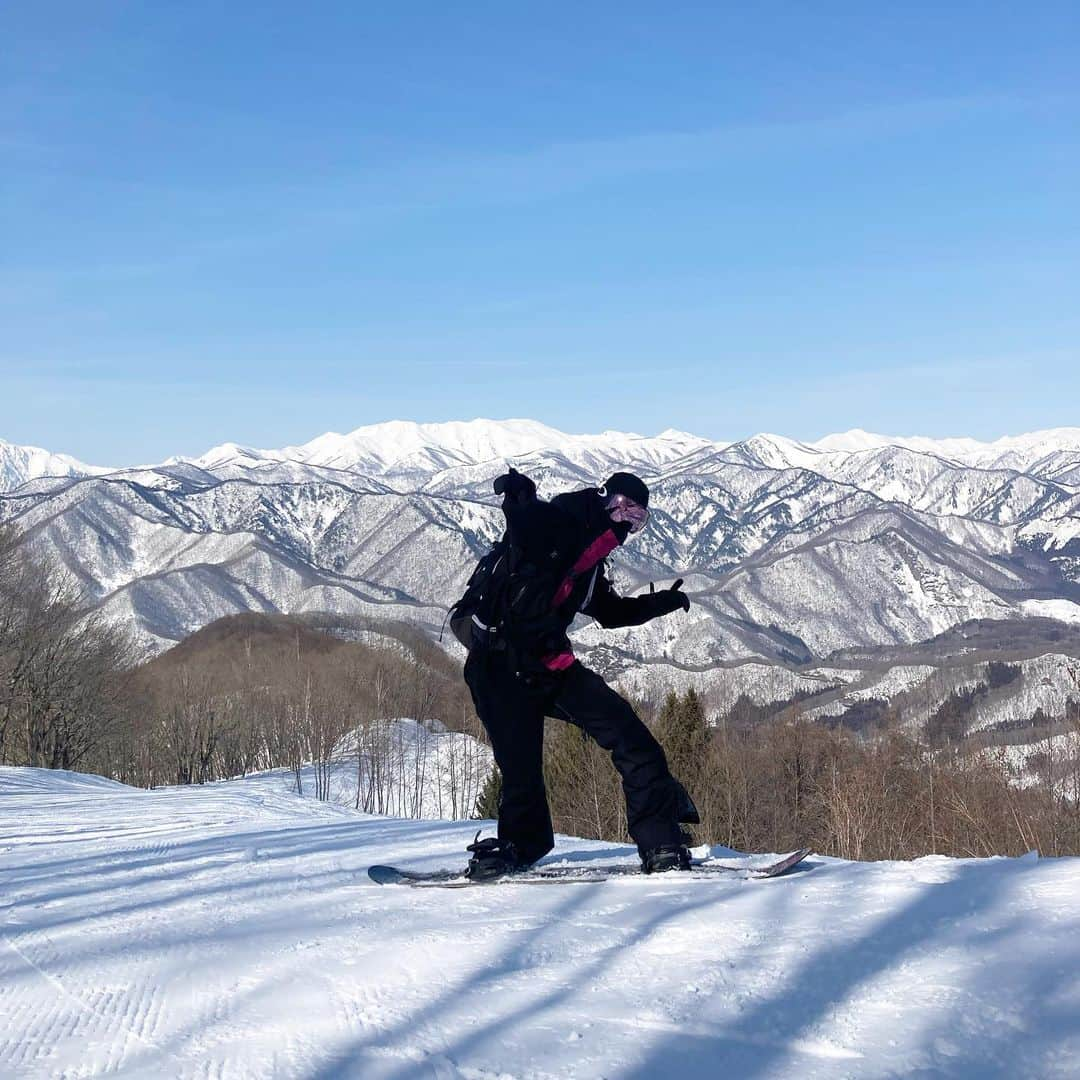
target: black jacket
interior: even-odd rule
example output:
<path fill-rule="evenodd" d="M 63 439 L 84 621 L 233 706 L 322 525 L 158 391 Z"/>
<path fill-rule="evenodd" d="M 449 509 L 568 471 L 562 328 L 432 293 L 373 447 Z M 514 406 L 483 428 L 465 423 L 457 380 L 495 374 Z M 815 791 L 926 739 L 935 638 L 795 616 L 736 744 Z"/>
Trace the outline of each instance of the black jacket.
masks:
<path fill-rule="evenodd" d="M 639 625 L 683 606 L 682 596 L 667 589 L 630 598 L 617 595 L 606 574 L 606 555 L 626 539 L 628 530 L 626 524 L 613 524 L 596 489 L 587 488 L 558 495 L 548 503 L 534 498 L 504 498 L 503 506 L 509 540 L 517 561 L 514 572 L 519 585 L 512 591 L 507 636 L 525 667 L 549 657 L 571 653 L 566 631 L 579 610 L 607 628 Z"/>

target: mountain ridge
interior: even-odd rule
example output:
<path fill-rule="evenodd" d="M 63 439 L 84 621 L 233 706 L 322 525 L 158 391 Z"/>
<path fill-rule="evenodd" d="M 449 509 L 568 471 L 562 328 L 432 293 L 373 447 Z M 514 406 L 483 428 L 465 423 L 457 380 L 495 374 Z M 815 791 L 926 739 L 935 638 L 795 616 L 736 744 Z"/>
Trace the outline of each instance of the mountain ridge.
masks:
<path fill-rule="evenodd" d="M 196 456 L 170 456 L 157 465 L 116 468 L 85 464 L 68 455 L 0 440 L 0 491 L 11 491 L 29 480 L 77 475 L 121 474 L 186 465 L 212 471 L 229 465 L 249 467 L 285 462 L 363 472 L 362 463 L 375 475 L 431 467 L 453 467 L 453 460 L 424 462 L 423 455 L 438 451 L 472 465 L 544 451 L 569 448 L 613 458 L 625 452 L 632 459 L 651 456 L 667 462 L 705 449 L 717 452 L 746 452 L 759 463 L 776 467 L 835 467 L 835 459 L 897 448 L 934 456 L 954 465 L 983 468 L 1007 467 L 1024 474 L 1039 465 L 1038 475 L 1044 475 L 1049 466 L 1043 459 L 1056 454 L 1069 455 L 1068 466 L 1077 470 L 1072 485 L 1080 488 L 1080 427 L 1050 428 L 984 441 L 963 437 L 894 436 L 875 434 L 856 428 L 807 442 L 767 432 L 728 442 L 669 428 L 654 436 L 609 430 L 593 434 L 570 434 L 530 419 L 494 420 L 479 418 L 469 421 L 426 423 L 397 420 L 362 426 L 344 434 L 329 431 L 301 445 L 263 450 L 235 443 L 224 443 Z"/>
<path fill-rule="evenodd" d="M 683 576 L 695 602 L 688 616 L 601 637 L 584 625 L 575 631 L 585 656 L 601 656 L 606 643 L 620 654 L 700 666 L 742 657 L 800 663 L 842 648 L 912 644 L 974 618 L 1019 618 L 1032 600 L 1060 605 L 1067 614 L 1080 598 L 1080 429 L 1053 429 L 966 448 L 975 465 L 863 433 L 851 437 L 858 449 L 829 449 L 767 433 L 727 444 L 670 429 L 655 437 L 616 432 L 571 436 L 534 421 L 478 421 L 439 425 L 393 422 L 320 437 L 300 447 L 264 452 L 227 443 L 196 459 L 172 458 L 158 466 L 34 477 L 0 495 L 0 520 L 24 532 L 33 545 L 70 568 L 103 611 L 132 625 L 149 655 L 216 618 L 242 610 L 296 613 L 331 611 L 358 617 L 414 621 L 436 635 L 447 605 L 457 596 L 476 558 L 502 531 L 491 480 L 511 464 L 534 477 L 542 496 L 596 483 L 620 467 L 640 472 L 652 486 L 651 527 L 617 553 L 612 566 L 624 592 Z M 987 446 L 1009 463 L 996 464 Z"/>

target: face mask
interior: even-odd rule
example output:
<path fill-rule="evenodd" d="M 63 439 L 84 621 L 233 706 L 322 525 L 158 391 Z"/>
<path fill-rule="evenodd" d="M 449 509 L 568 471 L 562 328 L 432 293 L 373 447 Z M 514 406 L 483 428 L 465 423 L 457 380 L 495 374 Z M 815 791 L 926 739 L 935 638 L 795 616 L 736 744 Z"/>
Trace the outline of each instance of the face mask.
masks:
<path fill-rule="evenodd" d="M 647 522 L 649 514 L 647 509 L 625 495 L 616 494 L 609 497 L 605 505 L 610 518 L 613 522 L 629 524 L 629 534 L 635 534 L 641 531 Z"/>

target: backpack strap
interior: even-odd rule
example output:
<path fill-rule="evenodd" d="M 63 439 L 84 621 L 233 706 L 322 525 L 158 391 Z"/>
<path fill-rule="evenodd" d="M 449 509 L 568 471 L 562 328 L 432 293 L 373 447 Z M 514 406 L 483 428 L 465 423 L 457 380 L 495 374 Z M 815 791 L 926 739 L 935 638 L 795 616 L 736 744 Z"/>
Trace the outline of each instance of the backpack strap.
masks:
<path fill-rule="evenodd" d="M 619 542 L 613 530 L 609 529 L 594 540 L 577 559 L 555 593 L 552 606 L 557 609 L 569 596 L 578 577 L 592 569 L 618 546 Z"/>
<path fill-rule="evenodd" d="M 577 578 L 593 569 L 618 546 L 619 540 L 613 530 L 609 529 L 593 540 L 575 562 L 554 595 L 552 609 L 556 610 L 565 602 L 572 592 Z M 572 648 L 542 657 L 541 661 L 550 671 L 561 671 L 571 666 L 576 661 Z"/>

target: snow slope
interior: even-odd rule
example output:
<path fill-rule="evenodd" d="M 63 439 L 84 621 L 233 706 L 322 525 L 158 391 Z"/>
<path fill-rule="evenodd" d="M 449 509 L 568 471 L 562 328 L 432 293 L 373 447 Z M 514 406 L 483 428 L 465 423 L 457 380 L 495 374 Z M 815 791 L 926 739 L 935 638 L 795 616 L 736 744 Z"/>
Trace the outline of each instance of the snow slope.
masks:
<path fill-rule="evenodd" d="M 676 875 L 587 884 L 423 891 L 369 885 L 365 868 L 378 860 L 430 867 L 458 862 L 476 824 L 377 818 L 241 782 L 146 792 L 75 774 L 3 768 L 0 777 L 0 1070 L 4 1078 L 113 1075 L 124 1077 L 654 1077 L 1068 1077 L 1080 1061 L 1080 860 L 921 860 L 911 863 L 854 864 L 814 857 L 810 871 L 771 881 L 684 881 Z M 628 848 L 560 837 L 556 859 L 633 858 Z"/>

